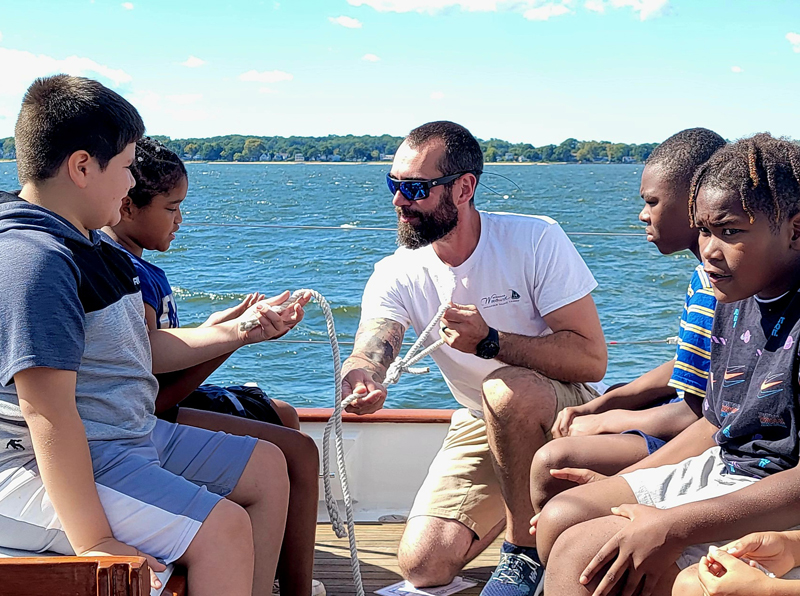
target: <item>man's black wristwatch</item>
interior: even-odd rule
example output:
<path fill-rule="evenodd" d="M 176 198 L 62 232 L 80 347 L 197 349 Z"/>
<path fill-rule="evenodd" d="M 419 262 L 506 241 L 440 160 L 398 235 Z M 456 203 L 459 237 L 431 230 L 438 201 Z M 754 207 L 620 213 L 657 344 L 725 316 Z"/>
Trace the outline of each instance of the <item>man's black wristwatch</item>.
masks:
<path fill-rule="evenodd" d="M 476 355 L 481 358 L 486 359 L 494 359 L 498 354 L 500 349 L 499 340 L 499 334 L 497 330 L 490 327 L 488 335 L 476 345 Z"/>

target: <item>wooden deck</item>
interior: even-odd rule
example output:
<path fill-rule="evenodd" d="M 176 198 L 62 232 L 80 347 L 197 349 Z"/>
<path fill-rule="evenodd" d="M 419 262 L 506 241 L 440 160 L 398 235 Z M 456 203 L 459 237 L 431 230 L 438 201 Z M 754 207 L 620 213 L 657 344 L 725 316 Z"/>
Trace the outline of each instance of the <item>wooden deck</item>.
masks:
<path fill-rule="evenodd" d="M 361 570 L 365 593 L 370 594 L 376 590 L 393 584 L 401 580 L 396 559 L 397 548 L 405 524 L 362 524 L 356 524 L 356 538 L 361 564 Z M 350 596 L 355 594 L 350 564 L 348 538 L 338 539 L 327 524 L 318 524 L 317 531 L 314 577 L 325 584 L 328 596 Z M 457 593 L 466 596 L 477 596 L 497 564 L 502 536 L 482 554 L 470 563 L 460 575 L 468 578 L 480 580 L 476 587 Z"/>

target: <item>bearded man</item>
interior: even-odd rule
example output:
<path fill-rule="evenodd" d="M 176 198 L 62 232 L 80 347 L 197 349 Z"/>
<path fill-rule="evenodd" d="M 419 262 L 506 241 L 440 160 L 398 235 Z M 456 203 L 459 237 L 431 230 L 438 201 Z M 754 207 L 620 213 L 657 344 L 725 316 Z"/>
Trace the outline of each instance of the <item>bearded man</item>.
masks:
<path fill-rule="evenodd" d="M 455 399 L 464 407 L 453 415 L 448 435 L 415 499 L 398 553 L 399 566 L 405 578 L 418 587 L 446 584 L 506 528 L 500 563 L 482 594 L 489 596 L 534 594 L 543 573 L 529 529 L 533 511 L 528 487 L 532 456 L 548 439 L 558 411 L 584 403 L 598 394 L 585 383 L 601 380 L 606 371 L 607 353 L 597 311 L 590 294 L 597 282 L 557 222 L 545 217 L 477 211 L 473 199 L 484 165 L 479 143 L 465 127 L 447 121 L 427 123 L 411 131 L 397 151 L 387 180 L 398 217 L 398 251 L 378 262 L 363 294 L 361 319 L 353 352 L 344 365 L 343 393 L 361 395 L 348 409 L 361 415 L 379 410 L 387 397 L 383 382 L 387 368 L 399 353 L 405 331 L 411 324 L 419 335 L 444 303 L 448 303 L 439 334 L 447 343 L 432 355 Z"/>

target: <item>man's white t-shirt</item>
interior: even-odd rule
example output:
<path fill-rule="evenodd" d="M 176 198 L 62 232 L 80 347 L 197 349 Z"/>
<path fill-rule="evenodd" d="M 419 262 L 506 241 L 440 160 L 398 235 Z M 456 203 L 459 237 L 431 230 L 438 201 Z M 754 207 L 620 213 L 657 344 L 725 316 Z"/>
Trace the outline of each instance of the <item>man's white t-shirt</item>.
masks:
<path fill-rule="evenodd" d="M 402 248 L 377 263 L 363 293 L 361 322 L 382 317 L 393 320 L 408 328 L 411 324 L 418 335 L 429 324 L 443 303 L 451 301 L 458 304 L 477 306 L 487 324 L 501 331 L 530 336 L 541 336 L 553 333 L 542 317 L 589 294 L 598 285 L 582 258 L 559 225 L 548 217 L 480 212 L 481 232 L 478 244 L 472 255 L 459 267 L 448 267 L 438 258 L 431 245 L 415 250 Z M 444 345 L 431 354 L 456 400 L 480 418 L 482 409 L 481 386 L 486 375 L 505 365 L 498 360 L 486 360 Z M 434 343 L 440 335 L 434 331 L 426 341 L 426 346 Z"/>

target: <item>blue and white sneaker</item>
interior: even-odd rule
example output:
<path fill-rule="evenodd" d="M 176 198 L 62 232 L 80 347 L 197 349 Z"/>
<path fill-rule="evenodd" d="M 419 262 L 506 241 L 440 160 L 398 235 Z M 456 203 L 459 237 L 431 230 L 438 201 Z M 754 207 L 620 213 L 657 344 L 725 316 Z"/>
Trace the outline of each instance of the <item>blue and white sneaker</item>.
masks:
<path fill-rule="evenodd" d="M 543 585 L 544 568 L 539 559 L 536 548 L 517 546 L 508 542 L 504 542 L 501 548 L 501 557 L 498 565 L 481 592 L 481 596 L 536 596 L 542 593 Z"/>

